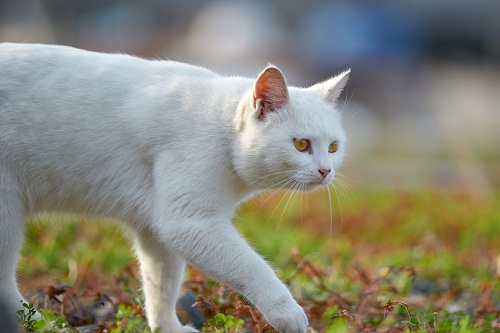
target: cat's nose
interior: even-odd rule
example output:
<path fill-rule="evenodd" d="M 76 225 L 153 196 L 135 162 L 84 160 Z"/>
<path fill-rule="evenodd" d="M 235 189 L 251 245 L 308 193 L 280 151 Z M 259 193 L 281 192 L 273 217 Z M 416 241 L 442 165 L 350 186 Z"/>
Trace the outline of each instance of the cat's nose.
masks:
<path fill-rule="evenodd" d="M 320 169 L 318 170 L 321 175 L 323 178 L 323 179 L 327 177 L 327 175 L 332 171 L 329 169 Z"/>

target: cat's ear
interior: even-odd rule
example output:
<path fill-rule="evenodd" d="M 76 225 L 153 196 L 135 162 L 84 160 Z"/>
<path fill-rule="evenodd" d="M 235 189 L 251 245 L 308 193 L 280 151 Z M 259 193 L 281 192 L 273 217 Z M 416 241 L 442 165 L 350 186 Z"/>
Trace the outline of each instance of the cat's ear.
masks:
<path fill-rule="evenodd" d="M 332 78 L 321 83 L 316 84 L 309 88 L 310 89 L 317 92 L 326 98 L 327 102 L 334 103 L 339 96 L 342 92 L 347 82 L 349 77 L 350 69 L 349 69 Z"/>
<path fill-rule="evenodd" d="M 266 113 L 275 111 L 285 106 L 289 100 L 288 90 L 285 78 L 282 72 L 276 66 L 268 66 L 258 77 L 255 83 L 253 97 L 253 106 L 258 112 L 258 117 L 261 121 L 265 117 Z"/>

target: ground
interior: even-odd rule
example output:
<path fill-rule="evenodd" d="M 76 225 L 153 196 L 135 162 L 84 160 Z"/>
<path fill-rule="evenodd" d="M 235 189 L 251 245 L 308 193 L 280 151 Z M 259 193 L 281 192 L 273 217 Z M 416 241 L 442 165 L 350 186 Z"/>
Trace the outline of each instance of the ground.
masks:
<path fill-rule="evenodd" d="M 344 187 L 329 205 L 328 192 L 289 196 L 280 193 L 271 198 L 265 195 L 243 206 L 234 222 L 258 252 L 264 255 L 291 289 L 310 317 L 310 332 L 397 332 L 412 331 L 445 332 L 491 332 L 500 330 L 500 193 L 484 198 L 449 192 L 429 191 L 408 192 L 361 188 L 348 189 Z M 67 326 L 76 332 L 146 332 L 137 265 L 127 239 L 122 236 L 113 221 L 93 221 L 87 218 L 51 215 L 38 218 L 28 226 L 25 246 L 19 268 L 19 282 L 23 292 L 35 306 L 45 308 L 63 315 Z M 234 332 L 238 331 L 259 332 L 272 331 L 257 311 L 249 305 L 243 297 L 194 270 L 189 268 L 178 313 L 181 319 L 203 325 L 206 331 Z"/>

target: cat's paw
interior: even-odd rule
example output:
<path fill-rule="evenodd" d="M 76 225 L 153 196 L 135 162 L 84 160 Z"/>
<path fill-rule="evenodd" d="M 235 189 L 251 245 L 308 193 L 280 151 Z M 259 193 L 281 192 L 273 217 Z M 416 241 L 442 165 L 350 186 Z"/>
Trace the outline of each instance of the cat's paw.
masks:
<path fill-rule="evenodd" d="M 305 333 L 308 325 L 308 320 L 306 315 L 304 311 L 298 304 L 295 303 L 290 305 L 277 308 L 265 314 L 266 318 L 273 327 L 283 333 Z"/>

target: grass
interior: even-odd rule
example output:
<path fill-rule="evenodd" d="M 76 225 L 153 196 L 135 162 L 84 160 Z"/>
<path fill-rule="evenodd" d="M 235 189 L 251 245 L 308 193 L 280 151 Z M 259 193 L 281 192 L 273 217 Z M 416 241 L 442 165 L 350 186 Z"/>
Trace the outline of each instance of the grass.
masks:
<path fill-rule="evenodd" d="M 425 191 L 408 193 L 376 189 L 357 188 L 354 195 L 340 195 L 340 207 L 333 201 L 334 214 L 331 219 L 327 194 L 319 193 L 282 199 L 280 195 L 270 199 L 262 197 L 244 205 L 235 220 L 237 227 L 255 248 L 268 259 L 282 279 L 286 281 L 308 313 L 312 328 L 319 332 L 373 331 L 382 332 L 491 332 L 500 330 L 500 193 L 486 200 L 476 200 L 460 194 Z M 92 331 L 99 332 L 146 332 L 136 264 L 127 239 L 121 236 L 113 222 L 96 223 L 86 218 L 67 216 L 45 216 L 28 225 L 26 236 L 27 240 L 19 268 L 22 291 L 37 305 L 65 316 L 67 326 L 78 332 Z M 186 288 L 195 292 L 196 305 L 205 316 L 205 332 L 234 332 L 243 327 L 250 331 L 271 331 L 259 314 L 243 298 L 195 271 L 188 271 Z M 89 310 L 95 302 L 108 305 L 106 312 L 99 317 Z"/>

